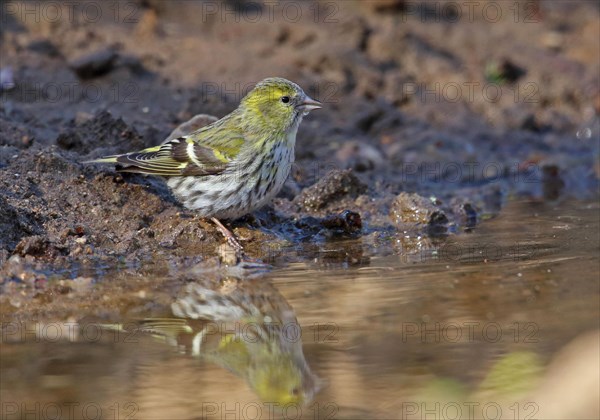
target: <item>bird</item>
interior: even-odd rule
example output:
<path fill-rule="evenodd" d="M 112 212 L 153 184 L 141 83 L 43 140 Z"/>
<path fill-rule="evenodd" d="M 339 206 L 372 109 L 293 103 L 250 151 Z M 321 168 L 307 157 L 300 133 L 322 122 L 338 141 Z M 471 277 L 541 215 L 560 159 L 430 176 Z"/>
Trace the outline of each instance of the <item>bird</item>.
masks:
<path fill-rule="evenodd" d="M 103 329 L 133 333 L 145 333 L 157 340 L 178 349 L 182 353 L 217 365 L 244 379 L 263 402 L 274 403 L 284 407 L 291 404 L 302 406 L 308 404 L 323 386 L 324 382 L 312 372 L 304 356 L 302 345 L 302 330 L 292 306 L 270 281 L 263 278 L 254 280 L 230 277 L 216 284 L 205 278 L 185 284 L 171 305 L 172 316 L 157 318 L 147 318 L 122 324 L 108 324 L 100 325 Z"/>
<path fill-rule="evenodd" d="M 168 140 L 159 145 L 134 152 L 103 157 L 85 163 L 115 163 L 118 171 L 163 176 L 176 199 L 186 208 L 196 212 L 202 217 L 211 219 L 233 248 L 243 254 L 243 248 L 237 239 L 220 220 L 235 220 L 268 204 L 281 189 L 289 174 L 295 158 L 295 146 L 298 129 L 303 118 L 313 110 L 322 108 L 322 103 L 313 99 L 296 83 L 280 77 L 270 77 L 261 81 L 243 97 L 239 105 L 233 112 L 214 122 L 188 134 Z"/>

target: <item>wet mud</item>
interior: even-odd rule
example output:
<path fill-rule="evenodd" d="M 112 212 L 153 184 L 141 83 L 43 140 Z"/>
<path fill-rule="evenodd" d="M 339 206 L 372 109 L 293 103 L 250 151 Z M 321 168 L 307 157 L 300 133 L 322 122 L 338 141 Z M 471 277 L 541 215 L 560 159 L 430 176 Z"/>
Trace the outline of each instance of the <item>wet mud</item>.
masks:
<path fill-rule="evenodd" d="M 1 41 L 2 88 L 0 106 L 0 279 L 4 288 L 15 282 L 32 291 L 54 278 L 77 283 L 77 279 L 101 276 L 106 267 L 122 266 L 137 269 L 151 263 L 160 274 L 221 258 L 222 236 L 211 223 L 179 205 L 159 178 L 117 173 L 111 165 L 82 164 L 86 160 L 156 145 L 170 136 L 190 131 L 230 112 L 253 84 L 267 76 L 282 76 L 295 81 L 326 105 L 306 118 L 298 134 L 295 166 L 287 184 L 271 205 L 230 224 L 252 258 L 272 263 L 288 248 L 304 250 L 307 259 L 324 247 L 342 249 L 329 261 L 355 264 L 365 260 L 361 252 L 343 242 L 361 237 L 369 245 L 402 238 L 408 250 L 471 230 L 500 213 L 509 200 L 519 198 L 553 202 L 597 198 L 599 174 L 598 7 L 592 2 L 543 2 L 538 9 L 517 11 L 501 4 L 501 19 L 492 22 L 487 16 L 457 17 L 425 3 L 398 1 L 307 2 L 297 20 L 277 12 L 272 22 L 247 18 L 255 4 L 242 1 L 227 2 L 234 12 L 225 15 L 206 8 L 206 2 L 127 2 L 129 9 L 118 15 L 105 4 L 92 3 L 102 11 L 98 20 L 85 19 L 83 2 L 59 19 L 35 19 L 24 13 L 24 2 L 4 2 Z"/>

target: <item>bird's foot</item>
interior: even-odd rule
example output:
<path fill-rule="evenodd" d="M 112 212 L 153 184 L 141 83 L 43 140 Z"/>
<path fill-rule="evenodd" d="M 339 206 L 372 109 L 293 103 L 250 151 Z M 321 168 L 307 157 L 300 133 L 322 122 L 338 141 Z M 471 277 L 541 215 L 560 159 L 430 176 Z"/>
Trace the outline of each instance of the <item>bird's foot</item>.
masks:
<path fill-rule="evenodd" d="M 226 239 L 228 244 L 233 248 L 236 253 L 236 256 L 241 260 L 245 260 L 246 258 L 243 247 L 239 242 L 233 233 L 228 229 L 217 219 L 213 217 L 211 219 L 221 233 Z"/>

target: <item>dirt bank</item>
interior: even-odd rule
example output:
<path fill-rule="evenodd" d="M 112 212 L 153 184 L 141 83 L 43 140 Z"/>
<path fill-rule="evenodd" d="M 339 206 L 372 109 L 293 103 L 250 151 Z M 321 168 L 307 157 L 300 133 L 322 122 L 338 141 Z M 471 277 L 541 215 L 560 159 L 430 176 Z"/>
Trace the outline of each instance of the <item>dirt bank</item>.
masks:
<path fill-rule="evenodd" d="M 306 118 L 298 136 L 297 161 L 291 181 L 271 206 L 233 225 L 252 256 L 265 259 L 264 244 L 270 242 L 269 250 L 310 240 L 327 241 L 376 233 L 393 236 L 397 230 L 441 234 L 460 232 L 499 212 L 510 197 L 525 196 L 543 200 L 596 197 L 598 185 L 599 85 L 599 7 L 593 2 L 522 2 L 518 9 L 512 3 L 485 10 L 449 9 L 442 4 L 396 0 L 360 2 L 281 2 L 274 6 L 245 2 L 128 2 L 116 9 L 99 2 L 77 2 L 52 11 L 42 3 L 4 2 L 0 37 L 3 75 L 0 113 L 0 263 L 17 254 L 49 274 L 65 267 L 135 264 L 145 261 L 200 261 L 215 255 L 222 238 L 212 225 L 179 206 L 159 179 L 116 173 L 111 166 L 83 165 L 84 160 L 161 143 L 173 129 L 198 113 L 225 116 L 254 83 L 268 76 L 281 76 L 296 81 L 327 106 Z M 14 278 L 6 264 L 1 278 Z M 426 219 L 413 218 L 415 211 Z"/>

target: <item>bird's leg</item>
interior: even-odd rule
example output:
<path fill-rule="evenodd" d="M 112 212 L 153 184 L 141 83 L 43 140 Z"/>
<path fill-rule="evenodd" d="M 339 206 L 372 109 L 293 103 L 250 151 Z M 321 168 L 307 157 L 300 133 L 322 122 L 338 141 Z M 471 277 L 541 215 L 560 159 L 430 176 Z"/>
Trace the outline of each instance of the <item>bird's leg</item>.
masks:
<path fill-rule="evenodd" d="M 229 230 L 216 218 L 212 217 L 211 219 L 218 229 L 223 235 L 227 240 L 228 244 L 235 250 L 238 256 L 243 257 L 244 255 L 244 251 L 242 246 L 237 239 L 233 233 Z"/>

